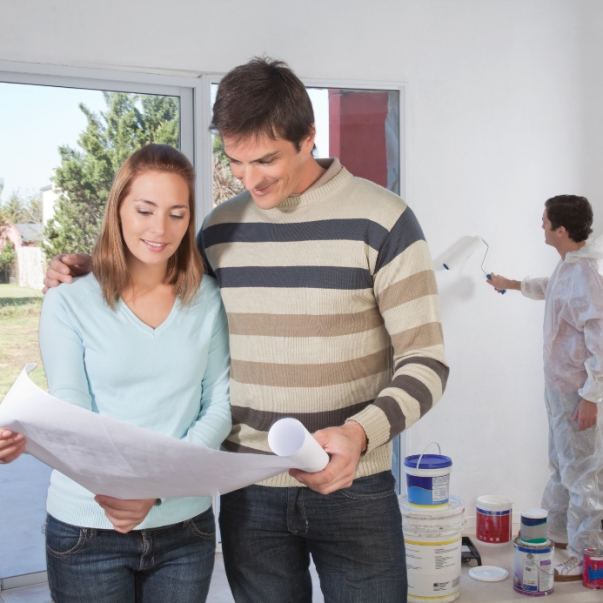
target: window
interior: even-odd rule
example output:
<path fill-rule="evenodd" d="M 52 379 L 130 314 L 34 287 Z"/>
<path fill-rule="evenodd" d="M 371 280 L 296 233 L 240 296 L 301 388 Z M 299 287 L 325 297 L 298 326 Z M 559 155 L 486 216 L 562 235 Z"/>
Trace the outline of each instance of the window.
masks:
<path fill-rule="evenodd" d="M 3 136 L 0 151 L 0 402 L 26 363 L 37 362 L 38 366 L 30 375 L 37 384 L 46 389 L 46 381 L 39 353 L 37 334 L 42 295 L 42 279 L 46 269 L 44 251 L 90 251 L 101 220 L 107 193 L 117 167 L 131 151 L 148 142 L 165 142 L 178 147 L 194 162 L 195 158 L 193 108 L 198 81 L 129 74 L 110 74 L 120 79 L 107 79 L 105 73 L 70 70 L 66 76 L 58 67 L 53 74 L 0 72 L 0 130 Z M 25 454 L 15 463 L 2 468 L 0 495 L 0 534 L 0 579 L 15 586 L 20 584 L 16 577 L 46 571 L 43 529 L 46 494 L 50 469 L 34 458 Z"/>
<path fill-rule="evenodd" d="M 315 153 L 316 158 L 337 157 L 352 174 L 372 181 L 398 194 L 403 190 L 400 157 L 400 113 L 401 93 L 400 89 L 383 90 L 309 85 L 308 90 L 313 106 L 316 126 Z M 212 134 L 213 206 L 241 192 L 244 188 L 232 175 L 219 137 Z M 218 82 L 211 82 L 211 105 L 213 106 L 218 86 Z"/>
<path fill-rule="evenodd" d="M 399 117 L 404 114 L 404 89 L 400 87 L 385 86 L 381 89 L 368 86 L 364 88 L 341 85 L 333 86 L 315 82 L 307 82 L 307 89 L 313 105 L 316 130 L 314 155 L 318 158 L 337 157 L 352 174 L 372 181 L 398 194 L 405 195 L 405 184 L 403 123 Z M 212 169 L 212 207 L 242 191 L 243 187 L 232 174 L 219 137 L 211 134 Z M 404 446 L 403 437 L 397 436 L 393 443 L 393 472 L 396 477 L 398 492 L 403 491 L 404 487 L 401 470 L 401 459 Z M 218 87 L 218 79 L 210 82 L 210 102 L 213 107 Z"/>
<path fill-rule="evenodd" d="M 56 228 L 57 245 L 76 239 L 82 244 L 77 250 L 89 250 L 103 205 L 102 191 L 108 187 L 114 171 L 127 154 L 126 149 L 153 140 L 171 142 L 187 155 L 197 169 L 197 226 L 215 204 L 242 190 L 240 183 L 233 178 L 218 141 L 208 130 L 219 77 L 204 75 L 196 79 L 123 72 L 41 66 L 0 62 L 0 130 L 3 136 L 0 151 L 0 201 L 5 214 L 10 208 L 11 226 L 0 233 L 0 402 L 24 365 L 32 360 L 40 362 L 32 377 L 41 387 L 46 385 L 37 344 L 37 328 L 41 303 L 41 278 L 45 269 L 42 245 L 48 242 L 62 202 L 78 200 L 77 171 L 62 170 L 69 160 L 73 169 L 80 167 L 87 152 L 78 146 L 78 137 L 87 130 L 87 136 L 114 137 L 113 162 L 92 197 L 98 202 L 78 225 L 87 232 L 79 239 Z M 405 195 L 404 88 L 393 85 L 306 81 L 315 112 L 317 132 L 315 156 L 338 157 L 352 173 L 371 180 L 399 194 Z M 2 469 L 0 496 L 0 535 L 0 580 L 45 571 L 43 533 L 45 493 L 50 470 L 30 456 Z M 394 473 L 399 477 L 400 439 L 396 440 Z M 110 116 L 110 125 L 101 114 Z M 80 102 L 89 112 L 79 109 Z"/>

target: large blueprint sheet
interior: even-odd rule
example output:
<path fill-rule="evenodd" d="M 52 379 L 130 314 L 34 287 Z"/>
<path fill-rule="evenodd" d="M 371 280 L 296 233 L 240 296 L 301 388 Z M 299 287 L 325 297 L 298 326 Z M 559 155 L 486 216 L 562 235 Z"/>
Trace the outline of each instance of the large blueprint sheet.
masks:
<path fill-rule="evenodd" d="M 325 468 L 329 456 L 297 420 L 285 418 L 274 425 L 269 435 L 269 440 L 274 450 L 287 456 L 220 452 L 108 418 L 62 401 L 44 392 L 31 381 L 26 374 L 36 365 L 27 365 L 0 405 L 0 426 L 25 435 L 27 443 L 26 451 L 94 493 L 125 499 L 164 498 L 223 494 L 294 468 L 315 472 Z"/>

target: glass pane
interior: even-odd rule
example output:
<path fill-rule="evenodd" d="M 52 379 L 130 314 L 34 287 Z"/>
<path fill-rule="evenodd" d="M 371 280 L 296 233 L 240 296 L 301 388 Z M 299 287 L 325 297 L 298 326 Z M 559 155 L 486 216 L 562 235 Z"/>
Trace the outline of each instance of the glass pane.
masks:
<path fill-rule="evenodd" d="M 233 177 L 227 157 L 224 153 L 223 144 L 220 136 L 211 133 L 212 147 L 213 193 L 213 207 L 230 198 L 235 196 L 245 189 L 237 178 Z M 210 90 L 211 98 L 210 100 L 212 108 L 215 102 L 218 86 L 218 84 L 212 84 Z"/>
<path fill-rule="evenodd" d="M 319 158 L 337 157 L 352 174 L 372 181 L 400 195 L 400 91 L 321 88 L 309 87 L 308 92 L 313 106 L 316 130 L 314 157 Z M 214 206 L 242 191 L 243 187 L 232 175 L 219 137 L 212 134 Z M 401 492 L 401 443 L 399 435 L 393 442 L 393 471 L 397 481 L 397 492 Z M 211 106 L 215 101 L 218 84 L 211 84 Z"/>
<path fill-rule="evenodd" d="M 398 194 L 400 190 L 400 165 L 399 152 L 400 146 L 399 91 L 308 88 L 314 109 L 317 133 L 316 142 L 316 157 L 337 157 L 348 170 L 356 176 L 368 179 Z"/>
<path fill-rule="evenodd" d="M 400 138 L 399 91 L 316 88 L 310 87 L 308 92 L 312 102 L 315 116 L 316 135 L 314 155 L 318 158 L 337 157 L 352 174 L 372 181 L 398 194 L 400 190 Z M 212 134 L 214 206 L 242 191 L 243 187 L 232 175 L 219 136 Z M 218 84 L 211 84 L 211 105 L 215 102 Z"/>
<path fill-rule="evenodd" d="M 119 165 L 134 150 L 150 142 L 161 142 L 180 147 L 180 102 L 179 97 L 135 94 L 31 85 L 0 83 L 0 403 L 25 364 L 35 362 L 39 365 L 29 376 L 46 390 L 46 380 L 38 348 L 38 326 L 42 300 L 42 290 L 47 258 L 59 252 L 91 251 L 96 239 L 109 189 Z M 0 468 L 0 578 L 45 570 L 45 556 L 42 529 L 49 469 L 34 458 L 25 455 L 14 463 Z"/>

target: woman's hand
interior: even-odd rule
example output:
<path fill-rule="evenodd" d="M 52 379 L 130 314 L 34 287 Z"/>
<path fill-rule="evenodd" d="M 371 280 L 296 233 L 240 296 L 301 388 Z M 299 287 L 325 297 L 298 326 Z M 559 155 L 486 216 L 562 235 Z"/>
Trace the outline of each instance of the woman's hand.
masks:
<path fill-rule="evenodd" d="M 129 500 L 123 500 L 101 495 L 96 495 L 95 500 L 104 510 L 106 516 L 113 525 L 116 531 L 125 534 L 132 530 L 144 520 L 157 499 Z"/>
<path fill-rule="evenodd" d="M 0 428 L 0 464 L 6 464 L 15 460 L 24 452 L 26 443 L 25 438 L 22 434 L 14 433 L 7 429 Z"/>

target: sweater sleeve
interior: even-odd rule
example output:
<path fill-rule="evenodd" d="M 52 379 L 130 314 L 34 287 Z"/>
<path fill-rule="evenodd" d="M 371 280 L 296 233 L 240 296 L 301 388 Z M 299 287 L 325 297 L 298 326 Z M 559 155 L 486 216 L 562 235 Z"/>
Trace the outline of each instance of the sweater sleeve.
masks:
<path fill-rule="evenodd" d="M 545 299 L 546 289 L 549 281 L 549 277 L 533 278 L 525 277 L 521 283 L 521 293 L 526 297 L 536 300 L 541 300 Z"/>
<path fill-rule="evenodd" d="M 390 440 L 421 418 L 441 397 L 446 385 L 449 369 L 445 359 L 437 289 L 432 261 L 421 228 L 412 211 L 407 207 L 380 247 L 374 274 L 374 293 L 393 347 L 394 375 L 388 386 L 380 392 L 375 401 L 352 418 L 363 426 L 368 438 L 368 450 L 372 450 Z"/>
<path fill-rule="evenodd" d="M 213 326 L 209 348 L 206 368 L 203 376 L 201 401 L 199 414 L 195 422 L 191 425 L 183 439 L 190 442 L 212 448 L 217 448 L 229 434 L 232 425 L 230 404 L 229 385 L 230 360 L 227 322 L 225 312 L 218 293 L 216 289 L 214 298 L 219 307 Z"/>
<path fill-rule="evenodd" d="M 50 393 L 57 398 L 92 411 L 92 400 L 84 363 L 84 347 L 81 335 L 73 325 L 73 321 L 59 289 L 52 289 L 46 294 L 42 308 L 39 330 L 39 340 L 42 359 L 48 382 Z"/>

